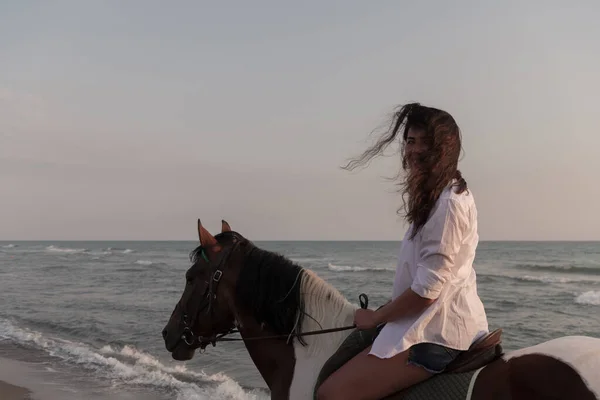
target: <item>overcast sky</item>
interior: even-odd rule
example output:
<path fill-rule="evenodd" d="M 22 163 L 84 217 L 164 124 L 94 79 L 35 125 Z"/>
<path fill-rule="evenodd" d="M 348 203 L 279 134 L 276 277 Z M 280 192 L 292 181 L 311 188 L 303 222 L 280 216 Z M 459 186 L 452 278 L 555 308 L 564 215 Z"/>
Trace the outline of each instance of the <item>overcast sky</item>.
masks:
<path fill-rule="evenodd" d="M 219 229 L 221 217 L 228 220 L 234 229 L 254 240 L 329 239 L 400 240 L 406 227 L 394 211 L 401 204 L 392 184 L 382 179 L 397 172 L 397 158 L 382 159 L 353 174 L 338 168 L 369 145 L 369 132 L 383 122 L 396 105 L 414 100 L 446 110 L 455 116 L 462 130 L 465 152 L 460 166 L 477 200 L 481 240 L 600 240 L 600 157 L 600 23 L 600 3 L 596 0 L 567 2 L 547 1 L 470 2 L 336 1 L 274 2 L 114 1 L 1 2 L 0 16 L 0 239 L 195 239 L 198 216 L 212 232 Z"/>

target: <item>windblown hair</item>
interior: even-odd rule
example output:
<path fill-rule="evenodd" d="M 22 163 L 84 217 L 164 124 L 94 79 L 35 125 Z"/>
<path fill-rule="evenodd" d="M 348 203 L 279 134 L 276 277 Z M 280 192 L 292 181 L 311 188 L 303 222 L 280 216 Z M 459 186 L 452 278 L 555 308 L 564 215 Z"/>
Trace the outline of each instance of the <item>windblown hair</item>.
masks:
<path fill-rule="evenodd" d="M 398 183 L 404 206 L 398 209 L 399 214 L 403 209 L 406 220 L 414 226 L 409 236 L 413 239 L 427 221 L 430 213 L 443 190 L 456 178 L 456 192 L 461 193 L 467 190 L 467 184 L 458 167 L 458 162 L 461 151 L 461 132 L 453 117 L 447 112 L 434 108 L 424 106 L 418 103 L 411 103 L 401 107 L 393 114 L 391 122 L 387 131 L 383 133 L 376 143 L 363 152 L 361 156 L 349 162 L 344 168 L 350 170 L 367 163 L 376 156 L 382 155 L 384 150 L 398 139 L 400 146 L 402 168 L 396 178 L 404 171 L 408 171 L 408 164 L 404 151 L 407 135 L 410 128 L 423 130 L 427 149 L 419 160 L 420 169 L 412 170 Z M 397 138 L 402 131 L 402 139 Z"/>

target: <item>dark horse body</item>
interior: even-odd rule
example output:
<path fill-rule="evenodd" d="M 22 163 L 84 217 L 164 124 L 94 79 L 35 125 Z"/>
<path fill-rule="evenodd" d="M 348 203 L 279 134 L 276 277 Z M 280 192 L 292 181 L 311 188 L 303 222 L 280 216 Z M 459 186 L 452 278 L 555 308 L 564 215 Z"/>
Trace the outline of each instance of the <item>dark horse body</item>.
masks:
<path fill-rule="evenodd" d="M 237 327 L 252 359 L 269 388 L 273 399 L 312 399 L 318 376 L 326 362 L 338 349 L 351 332 L 355 307 L 334 288 L 311 271 L 298 266 L 282 256 L 260 249 L 237 233 L 233 232 L 223 220 L 222 233 L 214 237 L 198 222 L 200 245 L 193 253 L 193 265 L 186 273 L 186 287 L 163 332 L 166 347 L 175 360 L 190 360 L 197 350 L 217 341 Z M 505 354 L 484 366 L 479 367 L 471 380 L 469 393 L 464 397 L 472 400 L 505 399 L 571 399 L 586 400 L 597 399 L 600 394 L 600 339 L 580 336 L 567 336 Z M 323 330 L 328 331 L 310 336 L 305 333 Z M 427 380 L 419 385 L 429 385 Z"/>

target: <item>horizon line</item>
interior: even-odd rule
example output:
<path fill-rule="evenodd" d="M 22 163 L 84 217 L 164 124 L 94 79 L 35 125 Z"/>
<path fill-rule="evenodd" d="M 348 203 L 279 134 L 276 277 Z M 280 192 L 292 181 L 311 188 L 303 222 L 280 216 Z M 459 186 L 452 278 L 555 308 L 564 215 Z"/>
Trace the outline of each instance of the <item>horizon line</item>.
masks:
<path fill-rule="evenodd" d="M 199 241 L 196 239 L 0 239 L 0 242 L 194 242 Z M 254 242 L 401 242 L 401 239 L 249 239 Z M 482 239 L 478 242 L 542 242 L 600 242 L 600 239 Z"/>

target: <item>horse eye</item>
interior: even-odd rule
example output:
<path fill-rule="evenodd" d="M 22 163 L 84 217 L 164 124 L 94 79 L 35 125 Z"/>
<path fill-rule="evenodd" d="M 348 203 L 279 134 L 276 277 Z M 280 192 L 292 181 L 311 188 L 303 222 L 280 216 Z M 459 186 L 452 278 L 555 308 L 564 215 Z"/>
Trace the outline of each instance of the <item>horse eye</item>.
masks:
<path fill-rule="evenodd" d="M 193 282 L 193 278 L 192 277 L 188 277 L 187 279 L 186 277 L 186 282 L 187 284 L 191 284 Z"/>

